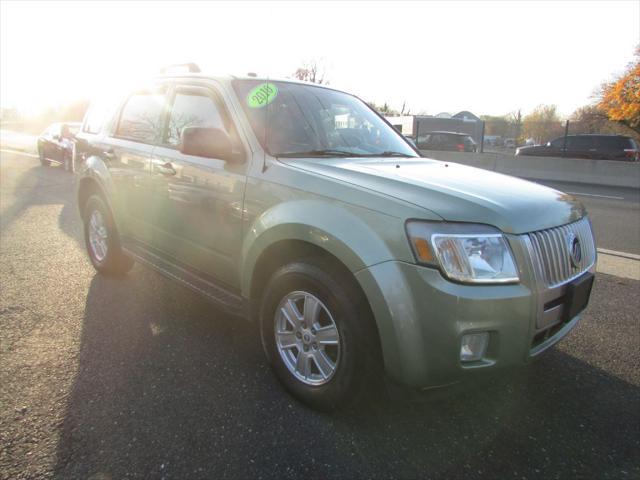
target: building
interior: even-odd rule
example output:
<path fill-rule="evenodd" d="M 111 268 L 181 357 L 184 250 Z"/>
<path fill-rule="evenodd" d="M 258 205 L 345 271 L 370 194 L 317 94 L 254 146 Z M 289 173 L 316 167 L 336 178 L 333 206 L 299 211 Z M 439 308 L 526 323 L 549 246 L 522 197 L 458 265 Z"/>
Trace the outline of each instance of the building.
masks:
<path fill-rule="evenodd" d="M 437 117 L 426 115 L 396 116 L 388 116 L 384 118 L 402 134 L 414 138 L 419 135 L 423 135 L 435 131 L 444 131 L 461 133 L 465 133 L 471 136 L 478 145 L 481 145 L 483 132 L 483 122 L 479 117 L 468 111 L 462 111 L 449 117 L 441 114 Z"/>

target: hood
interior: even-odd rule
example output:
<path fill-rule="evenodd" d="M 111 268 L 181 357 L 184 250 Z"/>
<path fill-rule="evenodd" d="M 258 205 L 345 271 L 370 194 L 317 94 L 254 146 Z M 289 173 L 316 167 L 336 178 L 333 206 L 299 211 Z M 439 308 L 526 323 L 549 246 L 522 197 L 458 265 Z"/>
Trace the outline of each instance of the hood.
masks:
<path fill-rule="evenodd" d="M 298 159 L 281 159 L 285 164 L 338 180 L 354 184 L 404 201 L 432 211 L 447 221 L 479 223 L 495 226 L 506 233 L 519 234 L 554 227 L 580 219 L 586 214 L 582 205 L 572 196 L 544 186 L 517 178 L 459 164 L 421 158 L 417 159 L 343 158 L 335 159 L 302 158 Z"/>

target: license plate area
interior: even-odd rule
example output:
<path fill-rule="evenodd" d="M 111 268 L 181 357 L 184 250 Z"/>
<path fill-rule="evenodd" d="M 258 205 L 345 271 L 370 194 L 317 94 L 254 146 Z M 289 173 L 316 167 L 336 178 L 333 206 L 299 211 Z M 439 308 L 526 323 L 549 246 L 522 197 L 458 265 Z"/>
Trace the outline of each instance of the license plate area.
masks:
<path fill-rule="evenodd" d="M 594 276 L 592 273 L 588 272 L 567 285 L 567 289 L 565 295 L 563 314 L 563 323 L 567 322 L 573 318 L 581 312 L 587 307 L 589 300 L 594 280 Z"/>

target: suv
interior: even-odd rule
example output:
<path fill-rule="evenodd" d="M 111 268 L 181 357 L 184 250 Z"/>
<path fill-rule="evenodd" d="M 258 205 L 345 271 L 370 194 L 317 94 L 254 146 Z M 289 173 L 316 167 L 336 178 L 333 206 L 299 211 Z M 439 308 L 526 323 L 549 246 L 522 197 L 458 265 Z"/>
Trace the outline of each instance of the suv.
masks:
<path fill-rule="evenodd" d="M 99 273 L 123 276 L 137 260 L 201 294 L 226 311 L 258 322 L 265 354 L 279 380 L 293 395 L 316 408 L 330 410 L 355 400 L 367 385 L 382 379 L 418 390 L 447 385 L 508 367 L 525 364 L 566 335 L 577 323 L 590 295 L 597 250 L 584 207 L 570 196 L 533 183 L 479 169 L 424 158 L 378 114 L 355 96 L 323 86 L 292 81 L 241 77 L 213 77 L 191 72 L 161 76 L 108 109 L 90 108 L 78 137 L 77 152 L 84 160 L 79 174 L 77 196 L 89 258 Z"/>
<path fill-rule="evenodd" d="M 516 155 L 550 156 L 555 157 L 565 156 L 573 158 L 598 159 L 633 161 L 640 161 L 640 151 L 636 142 L 630 137 L 618 135 L 585 134 L 581 135 L 570 135 L 557 138 L 544 145 L 519 147 L 516 151 Z"/>
<path fill-rule="evenodd" d="M 445 151 L 472 152 L 476 152 L 477 148 L 476 143 L 470 135 L 465 133 L 435 131 L 419 135 L 417 142 L 418 149 Z"/>

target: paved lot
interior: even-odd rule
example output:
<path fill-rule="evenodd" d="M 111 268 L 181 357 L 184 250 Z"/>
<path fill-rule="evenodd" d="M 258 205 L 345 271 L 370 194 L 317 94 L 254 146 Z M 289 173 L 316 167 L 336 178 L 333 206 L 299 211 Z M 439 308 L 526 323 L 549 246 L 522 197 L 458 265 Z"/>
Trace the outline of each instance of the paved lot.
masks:
<path fill-rule="evenodd" d="M 70 176 L 58 168 L 43 169 L 31 158 L 2 153 L 0 159 L 0 478 L 118 479 L 123 478 L 424 478 L 640 478 L 640 282 L 599 274 L 592 302 L 581 324 L 560 344 L 531 367 L 472 392 L 440 395 L 420 405 L 386 401 L 377 396 L 357 410 L 328 416 L 310 411 L 287 396 L 266 367 L 254 326 L 221 314 L 193 293 L 137 265 L 124 281 L 96 276 L 84 254 Z M 631 251 L 628 246 L 608 246 L 613 249 Z"/>

